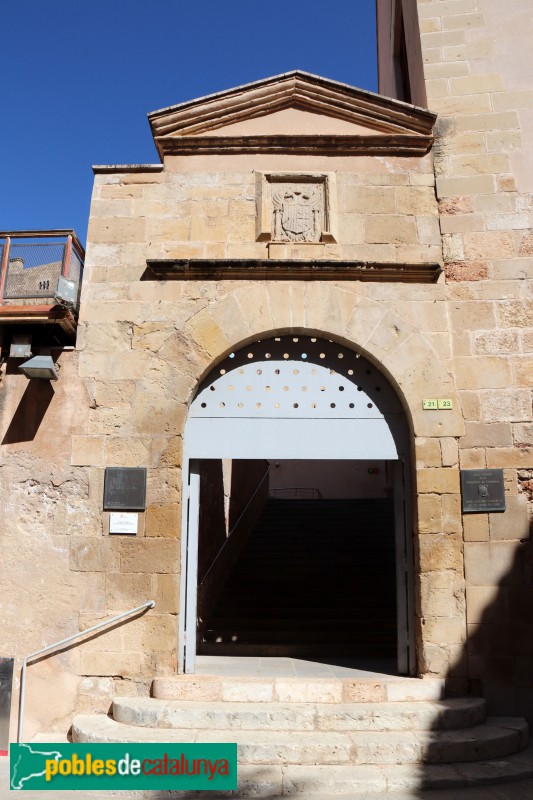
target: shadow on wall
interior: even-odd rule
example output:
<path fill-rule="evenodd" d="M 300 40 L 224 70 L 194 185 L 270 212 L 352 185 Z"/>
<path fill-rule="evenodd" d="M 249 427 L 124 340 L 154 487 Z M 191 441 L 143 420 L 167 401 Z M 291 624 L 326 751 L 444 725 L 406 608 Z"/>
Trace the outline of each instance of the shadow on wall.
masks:
<path fill-rule="evenodd" d="M 467 639 L 460 654 L 449 668 L 447 678 L 453 686 L 459 687 L 458 675 L 467 675 L 467 691 L 472 696 L 485 698 L 487 706 L 487 716 L 525 717 L 533 731 L 533 519 L 529 518 L 529 538 L 467 542 L 466 574 L 469 590 Z M 509 747 L 514 752 L 497 754 L 486 749 L 483 757 L 483 741 L 478 741 L 479 757 L 495 761 L 494 774 L 488 766 L 479 768 L 478 780 L 490 784 L 492 776 L 497 784 L 499 764 L 505 766 L 506 757 L 520 751 L 524 745 L 523 734 L 508 721 L 503 727 L 509 728 Z M 439 756 L 439 744 L 435 741 L 428 744 L 419 772 L 419 789 L 411 797 L 438 798 L 439 792 L 426 792 L 430 779 L 430 764 L 434 765 Z M 519 470 L 519 484 L 531 503 L 533 499 L 533 470 Z M 530 797 L 533 786 L 529 784 L 522 795 L 519 784 L 507 783 L 498 798 Z M 469 759 L 467 748 L 463 753 L 456 749 L 453 760 Z M 482 798 L 485 790 L 481 787 L 473 792 L 471 800 Z M 432 731 L 442 730 L 443 726 L 435 718 Z M 470 767 L 476 768 L 470 753 Z M 513 794 L 513 785 L 517 785 L 517 794 Z M 494 577 L 500 575 L 497 585 Z"/>
<path fill-rule="evenodd" d="M 49 380 L 30 379 L 13 417 L 1 443 L 3 445 L 32 441 L 36 436 L 48 408 L 54 395 L 54 390 Z"/>

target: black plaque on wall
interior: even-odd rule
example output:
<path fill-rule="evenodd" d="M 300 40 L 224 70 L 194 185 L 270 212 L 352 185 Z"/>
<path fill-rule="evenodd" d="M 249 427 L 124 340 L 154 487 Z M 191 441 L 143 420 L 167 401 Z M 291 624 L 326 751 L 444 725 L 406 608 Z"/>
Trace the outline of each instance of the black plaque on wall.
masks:
<path fill-rule="evenodd" d="M 103 509 L 111 511 L 144 511 L 146 507 L 146 468 L 127 468 L 114 467 L 105 469 L 104 498 Z"/>
<path fill-rule="evenodd" d="M 503 469 L 472 469 L 468 470 L 461 470 L 462 513 L 484 513 L 503 512 L 506 508 L 505 503 L 504 480 Z"/>

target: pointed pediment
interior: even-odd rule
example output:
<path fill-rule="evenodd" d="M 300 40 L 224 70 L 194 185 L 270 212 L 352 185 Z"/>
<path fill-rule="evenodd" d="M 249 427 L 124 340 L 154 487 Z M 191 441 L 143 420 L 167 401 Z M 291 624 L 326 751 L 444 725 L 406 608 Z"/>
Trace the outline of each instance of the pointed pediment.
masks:
<path fill-rule="evenodd" d="M 299 71 L 295 71 L 153 112 L 148 115 L 159 155 L 225 152 L 259 152 L 336 153 L 343 154 L 396 152 L 402 155 L 419 155 L 427 152 L 432 142 L 432 131 L 436 116 L 429 111 L 363 90 Z"/>

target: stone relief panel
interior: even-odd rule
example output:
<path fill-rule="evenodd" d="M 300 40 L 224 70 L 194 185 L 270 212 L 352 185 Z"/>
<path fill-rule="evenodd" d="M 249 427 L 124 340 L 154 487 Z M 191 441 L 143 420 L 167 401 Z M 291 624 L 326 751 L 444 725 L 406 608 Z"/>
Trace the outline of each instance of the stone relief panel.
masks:
<path fill-rule="evenodd" d="M 289 242 L 320 242 L 323 230 L 325 200 L 324 195 L 324 184 L 302 183 L 271 184 L 272 192 L 272 241 Z"/>
<path fill-rule="evenodd" d="M 296 173 L 292 172 L 276 173 L 256 172 L 256 240 L 270 242 L 273 246 L 286 245 L 315 245 L 315 253 L 317 244 L 334 243 L 338 241 L 336 232 L 337 220 L 336 177 L 334 173 Z"/>

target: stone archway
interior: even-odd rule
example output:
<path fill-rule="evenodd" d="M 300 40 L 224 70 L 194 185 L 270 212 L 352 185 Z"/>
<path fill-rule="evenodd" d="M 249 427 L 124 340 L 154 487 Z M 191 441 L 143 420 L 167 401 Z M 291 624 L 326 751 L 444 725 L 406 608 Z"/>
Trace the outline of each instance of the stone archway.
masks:
<path fill-rule="evenodd" d="M 201 384 L 191 405 L 185 430 L 184 475 L 188 477 L 183 522 L 183 573 L 180 630 L 181 653 L 180 666 L 184 671 L 194 671 L 195 646 L 197 565 L 198 561 L 199 459 L 310 459 L 317 460 L 380 459 L 394 464 L 399 664 L 403 673 L 414 669 L 414 652 L 409 643 L 413 612 L 412 561 L 411 512 L 409 506 L 409 439 L 408 426 L 400 400 L 384 375 L 360 353 L 329 339 L 295 333 L 259 339 L 231 353 L 209 372 Z"/>

